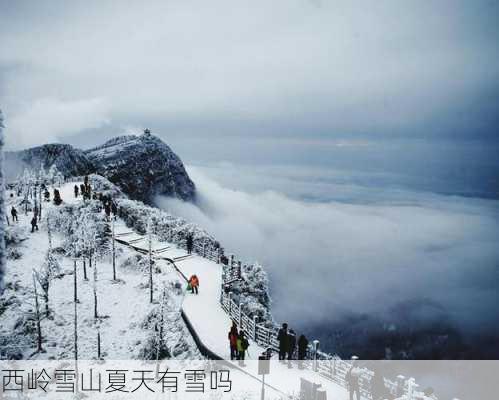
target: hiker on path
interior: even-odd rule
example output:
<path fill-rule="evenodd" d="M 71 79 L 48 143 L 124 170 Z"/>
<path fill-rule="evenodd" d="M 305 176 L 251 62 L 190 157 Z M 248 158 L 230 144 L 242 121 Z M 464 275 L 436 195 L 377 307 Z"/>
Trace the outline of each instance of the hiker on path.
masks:
<path fill-rule="evenodd" d="M 75 198 L 77 198 L 79 193 L 79 189 L 77 185 L 76 186 L 75 184 L 74 189 Z"/>
<path fill-rule="evenodd" d="M 349 396 L 350 400 L 353 400 L 354 394 L 356 394 L 356 400 L 360 400 L 360 389 L 359 380 L 363 370 L 362 368 L 358 367 L 358 357 L 352 355 L 352 364 L 349 370 L 346 375 L 346 381 L 348 385 L 349 391 Z"/>
<path fill-rule="evenodd" d="M 58 189 L 54 189 L 53 201 L 55 205 L 59 205 L 63 202 L 62 201 L 59 190 Z"/>
<path fill-rule="evenodd" d="M 84 184 L 80 184 L 80 193 L 83 198 L 85 198 L 85 186 Z"/>
<path fill-rule="evenodd" d="M 11 210 L 12 221 L 14 222 L 14 221 L 18 222 L 18 215 L 17 211 L 14 206 L 13 206 Z"/>
<path fill-rule="evenodd" d="M 114 220 L 116 220 L 118 211 L 116 203 L 113 201 L 111 201 L 111 211 L 113 215 Z"/>
<path fill-rule="evenodd" d="M 106 213 L 106 218 L 109 222 L 110 219 L 111 211 L 111 206 L 109 201 L 106 201 L 104 205 L 105 215 Z"/>
<path fill-rule="evenodd" d="M 239 336 L 237 326 L 235 322 L 233 320 L 232 325 L 232 326 L 228 334 L 229 343 L 230 345 L 230 352 L 231 360 L 237 359 L 238 357 L 237 343 L 238 337 Z"/>
<path fill-rule="evenodd" d="M 37 232 L 39 230 L 37 222 L 37 217 L 35 213 L 35 217 L 34 215 L 31 221 L 32 228 L 32 232 L 31 230 L 32 234 L 35 230 L 35 228 Z"/>
<path fill-rule="evenodd" d="M 279 360 L 281 361 L 285 360 L 286 355 L 288 351 L 289 346 L 289 342 L 288 327 L 287 323 L 283 323 L 281 328 L 279 330 L 277 338 L 279 342 Z"/>
<path fill-rule="evenodd" d="M 249 343 L 245 336 L 245 331 L 241 330 L 238 337 L 237 342 L 237 347 L 238 355 L 239 365 L 244 366 L 245 366 L 244 362 L 245 358 L 245 354 L 249 346 Z"/>
<path fill-rule="evenodd" d="M 191 276 L 189 280 L 189 283 L 191 287 L 192 294 L 198 294 L 199 280 L 197 276 L 195 274 Z"/>
<path fill-rule="evenodd" d="M 188 236 L 187 234 L 186 242 L 187 252 L 188 254 L 192 254 L 193 244 L 193 237 L 190 233 Z"/>
<path fill-rule="evenodd" d="M 288 361 L 288 367 L 291 368 L 291 360 L 293 360 L 293 356 L 295 351 L 296 345 L 296 335 L 294 331 L 295 330 L 290 329 L 288 335 L 288 342 L 289 340 L 288 347 L 287 355 Z"/>
<path fill-rule="evenodd" d="M 303 334 L 299 337 L 298 342 L 298 352 L 299 368 L 303 368 L 303 362 L 306 358 L 308 346 L 308 341 L 306 337 Z"/>

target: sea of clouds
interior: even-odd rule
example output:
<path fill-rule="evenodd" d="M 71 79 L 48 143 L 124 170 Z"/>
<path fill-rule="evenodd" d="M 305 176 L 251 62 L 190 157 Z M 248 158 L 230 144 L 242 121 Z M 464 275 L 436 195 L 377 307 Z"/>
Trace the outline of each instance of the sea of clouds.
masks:
<path fill-rule="evenodd" d="M 287 195 L 270 190 L 258 191 L 255 179 L 260 179 L 260 187 L 268 186 L 279 187 L 279 183 L 289 188 L 291 174 L 276 176 L 273 171 L 256 176 L 244 175 L 235 166 L 227 164 L 215 168 L 189 167 L 188 172 L 196 184 L 198 195 L 196 205 L 169 198 L 157 199 L 161 207 L 196 222 L 214 234 L 229 252 L 235 252 L 244 260 L 262 262 L 270 274 L 274 314 L 277 320 L 290 322 L 292 326 L 328 326 L 352 313 L 384 314 L 403 302 L 417 301 L 419 305 L 412 313 L 412 321 L 437 322 L 444 315 L 465 333 L 497 332 L 499 272 L 499 207 L 497 201 L 450 196 L 396 189 L 374 189 L 354 185 L 326 183 L 312 179 L 296 179 L 296 191 L 291 190 Z M 324 185 L 337 192 L 339 200 L 304 200 L 289 193 L 298 193 L 302 198 L 308 190 L 312 196 L 315 187 L 320 194 L 325 191 Z M 239 178 L 241 187 L 252 188 L 247 190 L 231 189 L 217 180 L 234 183 Z"/>

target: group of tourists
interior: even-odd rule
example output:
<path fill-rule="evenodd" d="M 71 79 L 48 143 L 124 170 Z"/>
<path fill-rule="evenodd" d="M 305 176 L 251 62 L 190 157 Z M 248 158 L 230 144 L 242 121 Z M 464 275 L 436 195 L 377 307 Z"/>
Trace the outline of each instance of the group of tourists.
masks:
<path fill-rule="evenodd" d="M 300 335 L 297 343 L 296 336 L 296 332 L 292 329 L 288 329 L 288 323 L 283 323 L 277 334 L 277 339 L 279 342 L 279 361 L 284 362 L 287 358 L 288 362 L 288 367 L 292 368 L 291 367 L 291 361 L 296 359 L 299 360 L 298 366 L 302 368 L 303 366 L 301 362 L 307 358 L 308 344 L 308 340 L 305 335 Z M 298 344 L 298 354 L 295 354 L 297 346 Z M 297 355 L 297 358 L 294 356 Z"/>
<path fill-rule="evenodd" d="M 244 362 L 247 350 L 249 346 L 249 342 L 246 337 L 244 330 L 238 330 L 236 323 L 233 321 L 231 328 L 228 334 L 228 338 L 230 347 L 230 352 L 231 360 L 239 360 L 239 364 L 244 367 Z"/>
<path fill-rule="evenodd" d="M 113 214 L 114 221 L 115 220 L 116 220 L 118 211 L 116 203 L 110 199 L 106 198 L 103 201 L 104 209 L 106 217 L 106 218 L 109 222 L 111 218 L 111 214 Z"/>
<path fill-rule="evenodd" d="M 90 183 L 89 185 L 89 180 L 88 176 L 85 176 L 84 181 L 84 182 L 79 185 L 79 186 L 75 184 L 74 189 L 75 198 L 76 198 L 80 195 L 82 196 L 84 200 L 90 200 L 92 197 L 92 189 Z M 94 193 L 94 199 L 98 199 Z"/>
<path fill-rule="evenodd" d="M 40 210 L 41 204 L 35 203 L 33 210 L 33 216 L 30 221 L 32 233 L 39 230 L 38 223 L 39 218 L 41 214 Z M 62 204 L 62 199 L 59 190 L 54 188 L 53 193 L 53 201 L 56 206 Z M 10 213 L 12 218 L 12 222 L 19 222 L 18 211 L 14 205 L 11 208 Z M 50 193 L 44 184 L 40 189 L 40 194 L 44 191 L 44 197 L 45 201 L 50 201 Z M 28 211 L 27 205 L 29 204 L 27 199 L 23 201 L 26 206 L 26 215 Z M 12 193 L 10 197 L 13 197 Z"/>
<path fill-rule="evenodd" d="M 107 219 L 109 222 L 111 219 L 111 214 L 113 215 L 113 219 L 116 220 L 118 211 L 118 207 L 111 197 L 93 191 L 91 185 L 90 185 L 88 176 L 85 175 L 84 182 L 79 185 L 74 185 L 74 192 L 75 198 L 82 196 L 84 200 L 100 200 Z"/>
<path fill-rule="evenodd" d="M 39 208 L 35 207 L 33 218 L 31 219 L 32 233 L 36 230 L 37 231 L 39 230 L 38 223 L 38 209 Z M 12 205 L 11 211 L 12 221 L 14 222 L 18 222 L 18 213 L 17 209 L 13 206 Z"/>
<path fill-rule="evenodd" d="M 288 362 L 288 367 L 291 367 L 291 360 L 295 359 L 295 353 L 297 342 L 295 333 L 292 329 L 288 330 L 288 325 L 284 323 L 278 333 L 279 349 L 279 360 L 284 363 L 287 358 Z M 233 321 L 228 336 L 230 348 L 230 354 L 231 360 L 239 360 L 242 365 L 249 346 L 244 330 L 238 330 L 236 322 Z M 307 358 L 308 341 L 304 334 L 298 340 L 298 353 L 299 367 L 303 368 L 301 361 Z"/>

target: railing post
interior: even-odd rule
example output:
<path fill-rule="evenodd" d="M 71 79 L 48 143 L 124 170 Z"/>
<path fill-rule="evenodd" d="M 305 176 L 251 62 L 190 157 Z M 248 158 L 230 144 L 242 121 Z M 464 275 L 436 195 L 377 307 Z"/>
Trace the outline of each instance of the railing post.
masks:
<path fill-rule="evenodd" d="M 408 386 L 408 392 L 407 396 L 408 400 L 413 400 L 414 392 L 414 390 L 417 386 L 414 378 L 410 378 L 407 382 Z"/>
<path fill-rule="evenodd" d="M 396 397 L 396 398 L 400 397 L 404 395 L 404 389 L 405 377 L 402 375 L 398 375 L 397 378 Z"/>
<path fill-rule="evenodd" d="M 243 303 L 239 302 L 239 325 L 242 329 L 242 304 Z"/>
<path fill-rule="evenodd" d="M 257 323 L 258 317 L 259 316 L 255 315 L 253 317 L 254 334 L 254 341 L 257 342 Z"/>
<path fill-rule="evenodd" d="M 315 339 L 317 340 L 313 340 L 314 358 L 313 365 L 313 369 L 316 373 L 318 369 L 318 352 L 320 343 L 319 340 Z"/>

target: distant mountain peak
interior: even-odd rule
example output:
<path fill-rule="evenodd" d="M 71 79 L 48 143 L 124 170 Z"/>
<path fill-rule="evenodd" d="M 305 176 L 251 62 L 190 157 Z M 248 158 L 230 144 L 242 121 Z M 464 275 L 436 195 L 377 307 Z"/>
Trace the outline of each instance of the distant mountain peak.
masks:
<path fill-rule="evenodd" d="M 13 179 L 25 168 L 39 169 L 41 164 L 47 169 L 54 163 L 65 176 L 78 176 L 96 173 L 105 177 L 118 186 L 132 198 L 147 202 L 151 202 L 156 195 L 163 195 L 177 197 L 185 201 L 193 200 L 195 196 L 195 186 L 189 177 L 181 160 L 159 137 L 153 135 L 147 129 L 142 135 L 126 135 L 115 137 L 107 141 L 103 145 L 84 151 L 75 148 L 68 144 L 48 144 L 17 152 L 7 152 L 7 165 L 13 166 L 8 178 Z"/>
<path fill-rule="evenodd" d="M 165 195 L 177 197 L 183 200 L 193 200 L 195 195 L 195 186 L 189 177 L 181 160 L 161 138 L 145 132 L 141 135 L 127 135 L 114 138 L 108 141 L 103 145 L 85 152 L 88 157 L 97 167 L 97 173 L 106 177 L 113 183 L 117 185 L 133 198 L 149 201 L 156 195 Z"/>

